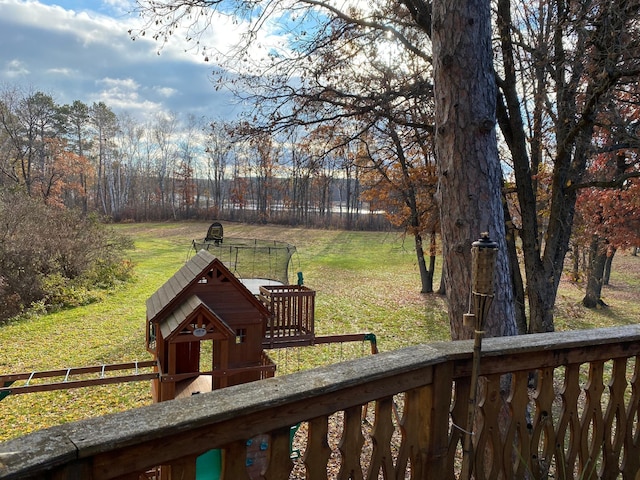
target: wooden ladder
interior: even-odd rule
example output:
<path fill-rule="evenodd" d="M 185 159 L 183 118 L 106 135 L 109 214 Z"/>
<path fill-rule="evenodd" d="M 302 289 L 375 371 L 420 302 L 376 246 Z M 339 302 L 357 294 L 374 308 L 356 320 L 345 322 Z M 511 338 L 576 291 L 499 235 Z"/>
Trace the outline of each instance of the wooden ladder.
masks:
<path fill-rule="evenodd" d="M 159 378 L 159 370 L 156 359 L 151 361 L 133 362 L 82 367 L 12 374 L 0 375 L 0 400 L 9 395 L 77 388 L 99 385 L 149 380 Z"/>

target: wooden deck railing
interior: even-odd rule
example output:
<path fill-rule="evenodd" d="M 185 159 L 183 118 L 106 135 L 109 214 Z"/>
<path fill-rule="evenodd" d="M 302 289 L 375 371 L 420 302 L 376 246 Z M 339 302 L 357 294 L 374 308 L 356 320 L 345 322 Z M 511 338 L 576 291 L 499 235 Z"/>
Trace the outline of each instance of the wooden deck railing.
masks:
<path fill-rule="evenodd" d="M 195 479 L 196 458 L 208 450 L 220 448 L 222 460 L 221 478 L 236 480 L 250 478 L 280 479 L 295 478 L 324 479 L 455 479 L 459 474 L 467 405 L 472 346 L 471 342 L 441 342 L 379 354 L 318 369 L 232 387 L 223 390 L 51 428 L 0 444 L 0 479 L 34 478 L 69 479 L 138 479 L 145 470 L 172 479 Z M 637 479 L 640 468 L 640 326 L 614 328 L 484 340 L 481 368 L 482 379 L 475 435 L 475 478 Z"/>

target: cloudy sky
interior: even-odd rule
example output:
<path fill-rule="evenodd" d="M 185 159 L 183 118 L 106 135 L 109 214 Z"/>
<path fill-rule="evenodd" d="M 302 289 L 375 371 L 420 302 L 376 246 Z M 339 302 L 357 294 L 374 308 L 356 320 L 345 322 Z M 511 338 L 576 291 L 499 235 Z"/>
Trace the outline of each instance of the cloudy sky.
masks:
<path fill-rule="evenodd" d="M 211 65 L 194 52 L 186 52 L 179 39 L 164 47 L 158 56 L 159 45 L 146 37 L 132 42 L 128 29 L 137 27 L 138 18 L 131 12 L 131 0 L 0 0 L 0 85 L 18 86 L 51 94 L 60 105 L 80 100 L 88 104 L 103 101 L 117 113 L 127 112 L 138 118 L 152 117 L 158 112 L 169 111 L 181 114 L 189 113 L 209 119 L 232 118 L 240 109 L 228 92 L 215 90 L 210 80 Z M 216 38 L 230 40 L 233 26 L 220 22 L 210 34 L 213 42 Z"/>

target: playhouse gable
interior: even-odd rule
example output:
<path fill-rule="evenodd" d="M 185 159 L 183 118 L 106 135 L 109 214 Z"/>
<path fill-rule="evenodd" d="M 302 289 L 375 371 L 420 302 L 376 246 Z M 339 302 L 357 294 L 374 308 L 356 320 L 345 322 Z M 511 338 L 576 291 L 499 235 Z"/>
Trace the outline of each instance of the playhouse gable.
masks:
<path fill-rule="evenodd" d="M 223 286 L 225 291 L 232 291 L 247 304 L 253 309 L 258 311 L 260 316 L 267 318 L 270 314 L 266 308 L 231 272 L 220 260 L 205 250 L 201 250 L 184 265 L 163 285 L 147 300 L 147 321 L 155 323 L 161 322 L 192 295 L 197 294 L 211 310 L 217 310 L 217 306 L 209 303 L 204 297 L 206 292 Z"/>
<path fill-rule="evenodd" d="M 159 324 L 159 329 L 162 335 L 162 338 L 168 341 L 176 341 L 182 338 L 186 341 L 197 339 L 201 340 L 208 339 L 228 339 L 234 337 L 236 333 L 212 310 L 204 304 L 200 298 L 193 294 L 182 304 L 163 320 Z"/>

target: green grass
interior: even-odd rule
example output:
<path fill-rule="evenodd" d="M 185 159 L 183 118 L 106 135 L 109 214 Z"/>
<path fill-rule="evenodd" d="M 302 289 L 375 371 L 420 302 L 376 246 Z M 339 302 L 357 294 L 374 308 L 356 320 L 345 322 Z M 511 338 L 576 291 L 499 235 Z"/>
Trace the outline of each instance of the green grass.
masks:
<path fill-rule="evenodd" d="M 623 252 L 618 252 L 614 258 L 612 271 L 609 285 L 603 287 L 602 296 L 604 302 L 608 304 L 608 308 L 586 309 L 581 303 L 584 296 L 584 286 L 566 282 L 561 283 L 556 304 L 555 319 L 556 330 L 596 328 L 633 324 L 637 324 L 640 317 L 640 257 Z"/>
<path fill-rule="evenodd" d="M 295 271 L 303 271 L 306 286 L 316 290 L 316 335 L 369 332 L 375 334 L 382 352 L 420 343 L 449 339 L 449 328 L 444 299 L 436 295 L 421 295 L 418 269 L 411 239 L 405 239 L 397 233 L 323 231 L 273 226 L 256 226 L 227 223 L 224 237 L 254 238 L 289 242 L 297 247 L 291 270 L 291 280 L 295 282 Z M 18 320 L 0 327 L 0 374 L 151 359 L 144 347 L 145 302 L 192 254 L 190 247 L 192 239 L 204 237 L 209 223 L 186 222 L 180 223 L 135 224 L 116 225 L 115 229 L 134 238 L 135 248 L 129 255 L 135 266 L 135 280 L 112 293 L 102 302 L 29 319 Z M 151 403 L 149 382 L 136 383 L 10 396 L 0 402 L 0 441 L 56 424 L 123 410 Z M 563 285 L 559 299 L 558 320 L 560 328 L 582 328 L 627 323 L 637 318 L 639 308 L 632 298 L 639 282 L 640 274 L 626 265 L 612 279 L 612 287 L 606 291 L 621 296 L 608 310 L 588 311 L 580 307 L 580 290 L 570 285 Z M 369 354 L 369 344 L 352 344 L 320 346 L 269 352 L 281 374 Z M 621 257 L 631 265 L 640 264 L 640 258 Z"/>

